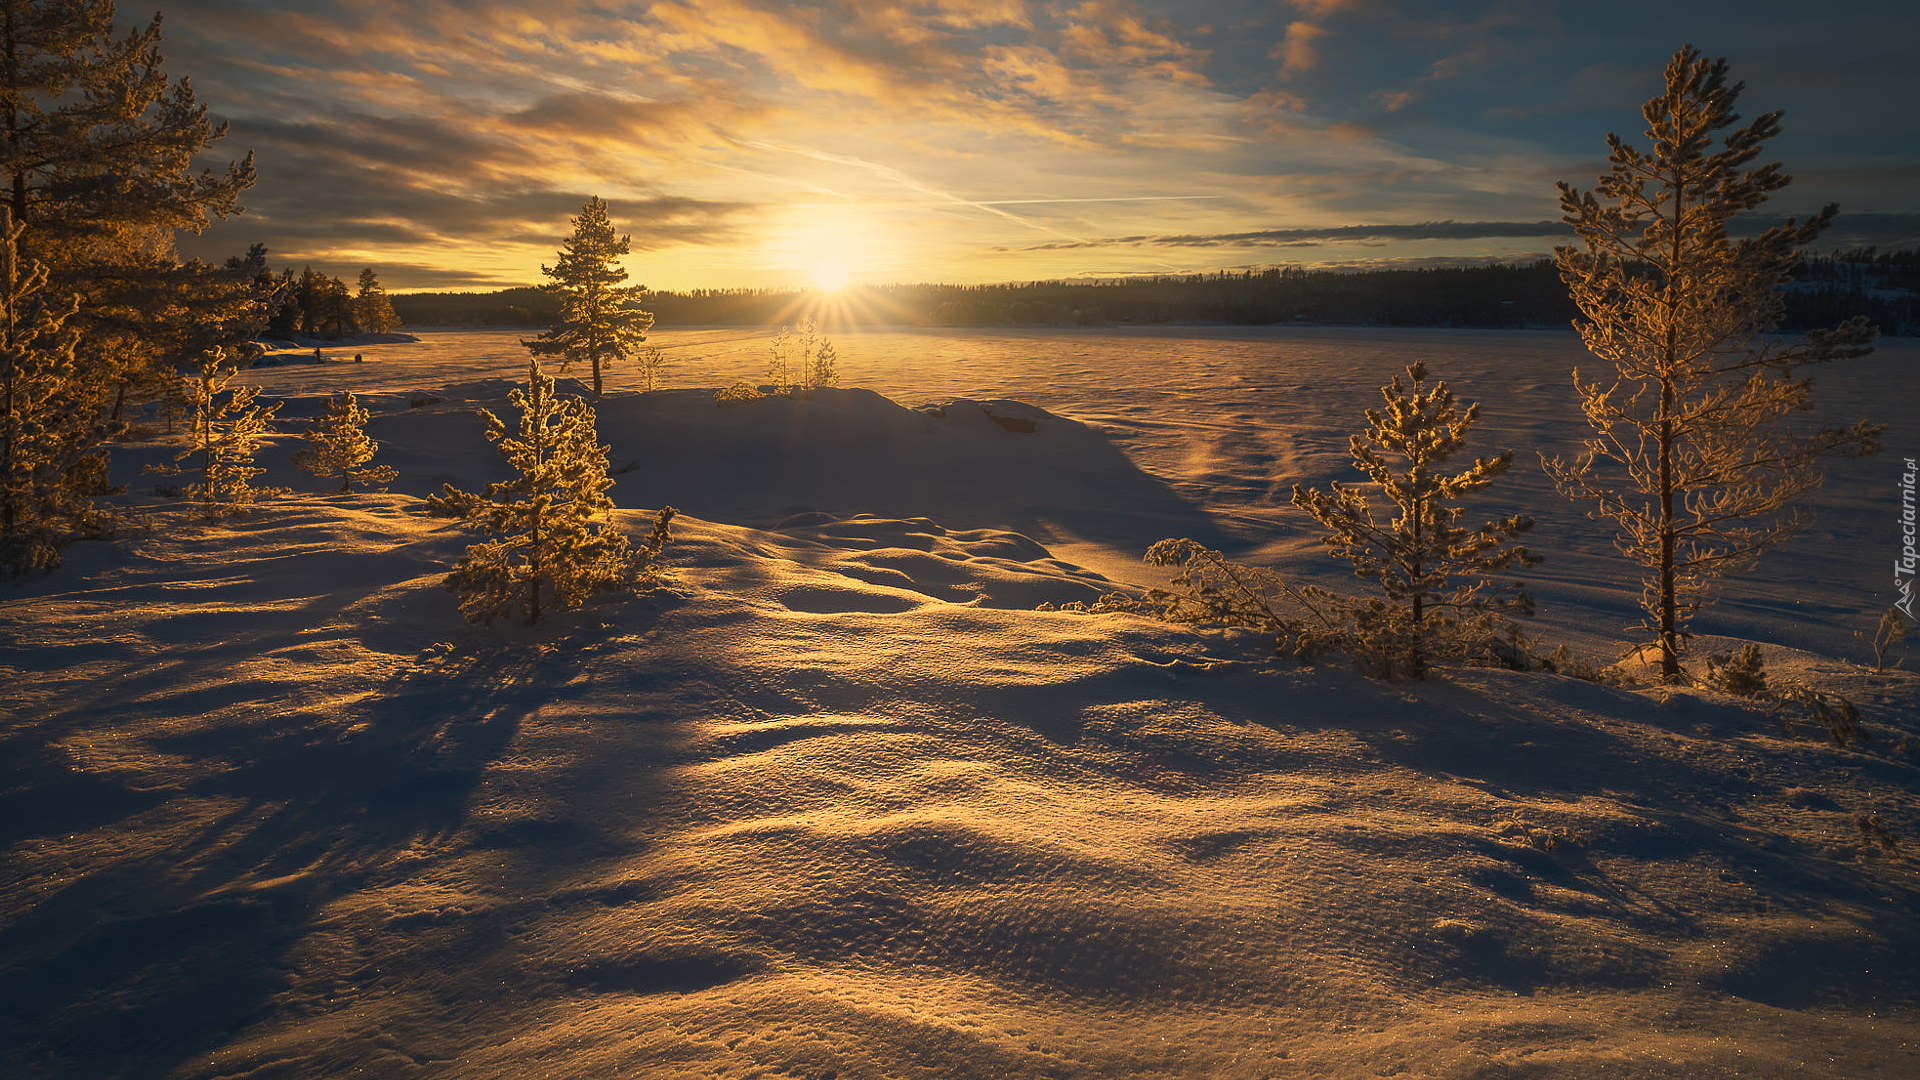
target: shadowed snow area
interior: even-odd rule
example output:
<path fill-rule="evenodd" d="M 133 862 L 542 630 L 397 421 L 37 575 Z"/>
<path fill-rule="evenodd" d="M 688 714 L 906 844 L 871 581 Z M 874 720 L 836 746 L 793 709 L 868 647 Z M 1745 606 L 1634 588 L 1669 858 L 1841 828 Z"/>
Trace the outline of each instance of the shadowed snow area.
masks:
<path fill-rule="evenodd" d="M 1269 661 L 1255 637 L 1033 608 L 1111 591 L 1127 553 L 1165 535 L 1195 535 L 1311 570 L 1313 529 L 1276 526 L 1285 490 L 1335 474 L 1319 448 L 1225 494 L 1204 487 L 1211 469 L 1250 479 L 1251 462 L 1193 434 L 1232 415 L 1189 403 L 1156 414 L 1188 435 L 1120 437 L 1086 405 L 958 384 L 714 406 L 711 389 L 613 396 L 598 407 L 630 533 L 679 505 L 672 595 L 597 602 L 539 628 L 466 626 L 439 582 L 474 534 L 421 513 L 418 494 L 502 477 L 473 406 L 499 409 L 513 369 L 505 362 L 368 393 L 394 492 L 337 496 L 284 465 L 298 438 L 278 436 L 266 480 L 302 490 L 227 528 L 193 525 L 177 502 L 135 492 L 154 527 L 115 542 L 74 545 L 59 572 L 0 591 L 0 660 L 8 689 L 0 758 L 0 1036 L 9 1075 L 39 1078 L 807 1078 L 817 1080 L 1064 1078 L 1866 1078 L 1910 1075 L 1920 1061 L 1920 894 L 1908 838 L 1920 834 L 1920 678 L 1802 649 L 1798 606 L 1844 605 L 1825 586 L 1784 574 L 1762 637 L 1770 674 L 1852 698 L 1873 741 L 1842 751 L 1792 716 L 1705 690 L 1624 690 L 1537 672 L 1450 670 L 1429 685 L 1383 686 L 1344 668 Z M 1633 586 L 1618 568 L 1556 592 L 1563 622 L 1617 643 Z M 1246 440 L 1300 446 L 1319 406 L 1306 397 L 1244 423 Z M 1883 549 L 1864 527 L 1844 533 L 1824 574 L 1846 570 Z M 1838 529 L 1888 502 L 1841 486 Z M 157 442 L 116 454 L 119 476 L 166 453 Z M 352 369 L 318 364 L 255 374 L 313 380 Z M 291 417 L 328 388 L 284 385 Z M 1856 605 L 1827 641 L 1870 623 Z"/>

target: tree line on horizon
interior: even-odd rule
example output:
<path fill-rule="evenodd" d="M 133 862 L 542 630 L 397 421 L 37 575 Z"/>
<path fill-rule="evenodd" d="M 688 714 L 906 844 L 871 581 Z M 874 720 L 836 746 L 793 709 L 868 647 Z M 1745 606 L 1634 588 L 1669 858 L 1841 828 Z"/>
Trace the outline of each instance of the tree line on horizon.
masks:
<path fill-rule="evenodd" d="M 1180 323 L 1266 325 L 1300 322 L 1407 327 L 1514 328 L 1566 327 L 1580 315 L 1553 259 L 1525 263 L 1412 269 L 1340 270 L 1287 267 L 1094 281 L 1047 281 L 978 285 L 903 284 L 856 287 L 877 321 L 933 326 L 1045 326 Z M 1891 336 L 1920 334 L 1920 248 L 1884 252 L 1867 248 L 1800 257 L 1790 269 L 1779 330 L 1806 331 L 1862 314 Z M 418 292 L 393 295 L 394 309 L 406 324 L 420 326 L 533 326 L 550 324 L 558 315 L 558 300 L 536 285 L 485 292 Z M 809 291 L 795 288 L 734 288 L 648 292 L 647 303 L 660 325 L 770 325 L 786 320 Z"/>

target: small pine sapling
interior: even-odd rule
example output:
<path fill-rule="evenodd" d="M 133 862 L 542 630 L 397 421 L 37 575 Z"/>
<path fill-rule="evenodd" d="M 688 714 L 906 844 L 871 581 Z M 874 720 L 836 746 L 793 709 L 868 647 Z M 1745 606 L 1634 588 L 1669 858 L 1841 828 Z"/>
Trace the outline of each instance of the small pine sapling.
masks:
<path fill-rule="evenodd" d="M 1355 656 L 1370 673 L 1382 678 L 1422 678 L 1434 660 L 1489 650 L 1514 640 L 1514 628 L 1502 613 L 1531 611 L 1531 600 L 1517 584 L 1495 588 L 1487 575 L 1539 562 L 1515 541 L 1534 524 L 1529 517 L 1515 516 L 1469 529 L 1457 524 L 1464 511 L 1455 500 L 1485 486 L 1511 466 L 1513 451 L 1475 460 L 1465 470 L 1448 476 L 1438 470 L 1465 447 L 1465 433 L 1480 417 L 1477 402 L 1461 413 L 1444 381 L 1427 386 L 1425 365 L 1417 362 L 1382 390 L 1385 409 L 1367 411 L 1368 431 L 1351 437 L 1349 447 L 1355 468 L 1368 476 L 1398 515 L 1381 521 L 1361 488 L 1335 483 L 1331 493 L 1295 486 L 1292 501 L 1332 531 L 1321 539 L 1335 554 L 1350 561 L 1357 577 L 1377 583 L 1381 595 L 1352 606 Z"/>
<path fill-rule="evenodd" d="M 1714 654 L 1709 656 L 1705 682 L 1711 688 L 1733 696 L 1749 698 L 1767 698 L 1771 696 L 1763 659 L 1758 644 L 1748 642 L 1733 654 Z"/>
<path fill-rule="evenodd" d="M 775 394 L 790 394 L 793 387 L 793 375 L 789 358 L 791 339 L 788 327 L 783 325 L 773 339 L 769 347 L 769 362 L 766 374 L 767 381 Z"/>
<path fill-rule="evenodd" d="M 1856 637 L 1870 642 L 1874 654 L 1876 674 L 1884 673 L 1887 667 L 1888 656 L 1893 646 L 1906 639 L 1909 634 L 1910 628 L 1897 606 L 1890 606 L 1880 618 L 1871 637 L 1863 632 L 1855 632 Z"/>
<path fill-rule="evenodd" d="M 831 341 L 818 335 L 814 321 L 810 318 L 800 324 L 800 376 L 797 390 L 801 396 L 808 396 L 818 387 L 838 385 L 837 353 Z"/>
<path fill-rule="evenodd" d="M 636 358 L 636 369 L 643 390 L 650 392 L 660 388 L 660 377 L 665 365 L 666 359 L 661 350 L 656 347 L 647 347 L 639 352 Z"/>
<path fill-rule="evenodd" d="M 717 407 L 742 404 L 759 399 L 765 396 L 757 387 L 750 383 L 742 381 L 716 391 L 714 395 L 714 400 Z"/>
<path fill-rule="evenodd" d="M 377 451 L 379 445 L 365 433 L 365 426 L 369 418 L 368 410 L 358 405 L 354 393 L 346 392 L 329 400 L 327 411 L 304 436 L 310 446 L 294 454 L 293 460 L 298 467 L 321 478 L 339 476 L 342 480 L 340 493 L 351 493 L 353 484 L 385 484 L 397 479 L 398 471 L 389 465 L 366 466 Z"/>
<path fill-rule="evenodd" d="M 1864 850 L 1878 850 L 1882 855 L 1898 858 L 1901 848 L 1900 840 L 1884 823 L 1880 815 L 1876 813 L 1856 813 L 1853 818 L 1858 837 L 1857 846 Z"/>
<path fill-rule="evenodd" d="M 809 318 L 800 322 L 797 327 L 782 326 L 769 345 L 769 360 L 766 377 L 772 393 L 800 398 L 809 397 L 817 387 L 837 385 L 839 377 L 837 370 L 837 354 L 831 341 L 819 335 L 814 321 Z"/>
<path fill-rule="evenodd" d="M 665 578 L 657 557 L 671 539 L 670 524 L 676 512 L 670 507 L 660 510 L 652 533 L 637 549 L 605 519 L 613 509 L 606 446 L 598 443 L 593 409 L 582 400 L 556 398 L 553 381 L 531 360 L 526 388 L 513 390 L 509 399 L 522 412 L 518 429 L 511 429 L 490 411 L 480 410 L 489 436 L 518 475 L 491 486 L 468 505 L 467 520 L 486 529 L 493 537 L 469 548 L 446 579 L 448 589 L 458 594 L 461 611 L 472 621 L 487 624 L 501 617 L 523 616 L 529 624 L 539 623 L 548 604 L 543 592 L 563 607 L 576 607 L 597 593 L 617 591 L 644 592 L 659 588 Z"/>
<path fill-rule="evenodd" d="M 187 447 L 174 457 L 176 463 L 199 454 L 201 481 L 186 488 L 186 494 L 200 503 L 204 519 L 212 521 L 250 512 L 261 497 L 280 493 L 279 489 L 255 489 L 250 482 L 265 471 L 254 464 L 259 443 L 270 431 L 269 425 L 280 405 L 256 405 L 258 387 L 228 387 L 237 372 L 222 347 L 203 352 L 197 372 L 184 380 L 189 413 Z M 183 470 L 178 465 L 149 467 L 149 471 L 178 475 Z"/>

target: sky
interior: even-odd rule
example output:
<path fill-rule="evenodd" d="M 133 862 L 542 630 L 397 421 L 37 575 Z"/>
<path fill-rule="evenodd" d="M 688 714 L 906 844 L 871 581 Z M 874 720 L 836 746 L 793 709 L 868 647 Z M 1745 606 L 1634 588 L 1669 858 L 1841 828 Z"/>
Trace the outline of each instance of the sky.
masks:
<path fill-rule="evenodd" d="M 1543 255 L 1559 242 L 1556 180 L 1588 188 L 1604 167 L 1608 131 L 1645 146 L 1638 106 L 1659 91 L 1664 63 L 1685 42 L 1730 62 L 1746 118 L 1782 108 L 1785 131 L 1767 149 L 1796 178 L 1762 212 L 1800 216 L 1837 201 L 1843 214 L 1822 247 L 1920 245 L 1920 67 L 1911 62 L 1920 9 L 1907 0 L 1815 5 L 1781 0 L 1622 0 L 1614 3 L 1349 0 L 856 0 L 792 4 L 778 0 L 177 0 L 163 9 L 167 73 L 185 77 L 230 131 L 204 158 L 212 166 L 254 151 L 260 176 L 242 214 L 182 240 L 182 253 L 215 260 L 265 242 L 274 266 L 308 265 L 348 279 L 371 266 L 391 290 L 480 290 L 539 282 L 587 198 L 601 196 L 630 242 L 633 280 L 661 289 L 1101 278 L 1288 265 L 1395 266 Z"/>

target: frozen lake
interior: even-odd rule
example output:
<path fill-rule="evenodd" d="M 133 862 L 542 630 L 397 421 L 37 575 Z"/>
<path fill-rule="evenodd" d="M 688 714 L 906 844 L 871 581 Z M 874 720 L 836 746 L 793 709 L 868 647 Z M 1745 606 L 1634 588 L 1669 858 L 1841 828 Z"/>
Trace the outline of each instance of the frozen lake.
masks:
<path fill-rule="evenodd" d="M 1284 563 L 1292 573 L 1336 583 L 1346 576 L 1341 565 L 1319 555 L 1317 524 L 1289 504 L 1292 485 L 1358 479 L 1347 463 L 1346 444 L 1382 386 L 1414 360 L 1421 360 L 1462 399 L 1484 405 L 1474 453 L 1518 450 L 1515 468 L 1486 493 L 1486 515 L 1526 512 L 1539 521 L 1529 546 L 1548 560 L 1531 573 L 1543 628 L 1617 642 L 1634 619 L 1635 575 L 1611 550 L 1610 532 L 1557 494 L 1540 468 L 1537 453 L 1572 455 L 1586 430 L 1569 377 L 1575 366 L 1598 367 L 1571 331 L 1506 331 L 1279 326 L 1244 328 L 1189 327 L 988 329 L 865 328 L 833 332 L 843 386 L 870 388 L 908 406 L 949 396 L 1017 399 L 1084 422 L 1217 525 L 1216 539 L 1245 559 Z M 1865 417 L 1888 425 L 1887 454 L 1831 464 L 1812 525 L 1744 576 L 1724 584 L 1697 629 L 1856 656 L 1862 647 L 1852 637 L 1891 602 L 1902 458 L 1920 453 L 1920 342 L 1889 338 L 1867 359 L 1810 371 L 1824 413 L 1843 425 Z M 272 395 L 425 391 L 476 380 L 522 378 L 527 354 L 518 342 L 537 330 L 423 330 L 418 343 L 328 349 L 330 360 L 364 354 L 366 364 L 292 362 L 247 373 Z M 661 330 L 650 340 L 668 356 L 664 387 L 716 387 L 764 376 L 770 332 L 730 327 Z M 1139 580 L 1140 536 L 1055 534 L 1042 539 L 1088 565 Z M 640 477 L 626 477 L 619 497 L 625 505 L 649 505 Z M 613 368 L 607 377 L 611 394 L 638 387 L 629 369 Z M 771 511 L 735 523 L 766 526 Z"/>

